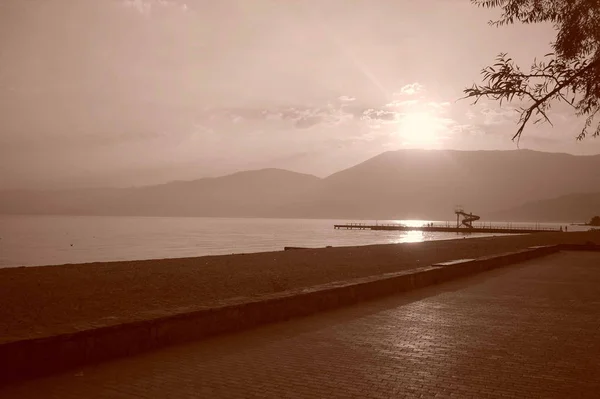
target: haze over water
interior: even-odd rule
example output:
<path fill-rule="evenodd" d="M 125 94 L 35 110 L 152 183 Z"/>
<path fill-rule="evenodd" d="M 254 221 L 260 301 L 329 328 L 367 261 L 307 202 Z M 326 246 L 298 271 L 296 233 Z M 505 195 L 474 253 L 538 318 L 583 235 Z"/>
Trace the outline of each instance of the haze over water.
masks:
<path fill-rule="evenodd" d="M 334 230 L 332 225 L 341 221 L 329 220 L 197 218 L 133 217 L 45 216 L 0 216 L 0 267 L 28 266 L 127 260 L 188 257 L 283 250 L 285 246 L 321 247 L 330 246 L 348 246 L 413 242 L 486 236 L 484 234 L 469 234 L 419 232 Z M 569 226 L 570 231 L 585 227 Z"/>

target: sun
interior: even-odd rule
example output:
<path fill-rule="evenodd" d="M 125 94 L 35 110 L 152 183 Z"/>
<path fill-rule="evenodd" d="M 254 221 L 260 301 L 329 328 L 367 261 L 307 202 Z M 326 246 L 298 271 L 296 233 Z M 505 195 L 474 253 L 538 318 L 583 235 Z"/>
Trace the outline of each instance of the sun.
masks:
<path fill-rule="evenodd" d="M 435 115 L 428 112 L 413 112 L 405 115 L 400 121 L 398 128 L 398 135 L 401 140 L 403 145 L 410 147 L 422 148 L 427 149 L 440 148 L 443 137 L 443 126 Z"/>

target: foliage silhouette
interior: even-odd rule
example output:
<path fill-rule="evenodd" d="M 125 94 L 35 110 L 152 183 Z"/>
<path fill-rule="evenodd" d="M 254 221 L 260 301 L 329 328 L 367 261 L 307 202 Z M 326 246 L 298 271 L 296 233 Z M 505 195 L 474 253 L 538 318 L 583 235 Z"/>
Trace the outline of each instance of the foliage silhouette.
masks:
<path fill-rule="evenodd" d="M 527 124 L 534 118 L 533 123 L 546 122 L 552 124 L 547 114 L 554 102 L 563 102 L 568 103 L 577 117 L 586 117 L 584 126 L 576 140 L 581 140 L 590 135 L 594 137 L 600 136 L 600 121 L 595 119 L 600 113 L 600 0 L 471 0 L 476 6 L 490 8 L 499 8 L 503 11 L 500 19 L 488 23 L 493 26 L 500 27 L 518 22 L 526 24 L 551 23 L 556 31 L 556 37 L 552 44 L 553 52 L 545 55 L 541 60 L 534 59 L 529 71 L 524 73 L 506 53 L 499 54 L 494 65 L 482 69 L 483 84 L 475 84 L 464 90 L 465 98 L 474 98 L 474 105 L 483 97 L 495 100 L 501 103 L 516 100 L 527 105 L 519 107 L 520 116 L 517 130 L 512 139 L 519 140 Z"/>

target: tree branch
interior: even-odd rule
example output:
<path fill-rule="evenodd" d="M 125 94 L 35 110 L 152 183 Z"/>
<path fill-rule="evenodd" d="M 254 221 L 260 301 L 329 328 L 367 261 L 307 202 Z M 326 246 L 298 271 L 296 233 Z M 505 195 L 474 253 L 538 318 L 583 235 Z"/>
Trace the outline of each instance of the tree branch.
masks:
<path fill-rule="evenodd" d="M 545 119 L 549 121 L 548 117 L 540 107 L 555 95 L 575 81 L 579 77 L 589 70 L 596 64 L 600 63 L 600 59 L 596 59 L 585 66 L 575 73 L 569 78 L 560 84 L 559 84 L 551 91 L 541 98 L 534 102 L 534 104 L 527 108 L 525 113 L 521 120 L 519 128 L 517 132 L 512 138 L 513 142 L 516 138 L 520 138 L 521 135 L 534 110 L 536 110 L 544 115 Z"/>

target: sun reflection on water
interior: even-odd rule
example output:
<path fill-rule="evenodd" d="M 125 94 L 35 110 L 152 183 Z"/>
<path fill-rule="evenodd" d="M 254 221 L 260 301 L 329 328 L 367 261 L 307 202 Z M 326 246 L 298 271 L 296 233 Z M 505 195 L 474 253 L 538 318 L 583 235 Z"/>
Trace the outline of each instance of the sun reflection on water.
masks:
<path fill-rule="evenodd" d="M 390 237 L 390 243 L 408 243 L 421 242 L 425 241 L 425 235 L 423 231 L 405 231 L 393 237 Z M 422 227 L 426 225 L 430 221 L 422 220 L 395 220 L 394 223 L 395 223 L 411 227 Z"/>
<path fill-rule="evenodd" d="M 399 231 L 395 232 L 389 237 L 388 242 L 396 244 L 403 243 L 410 243 L 421 242 L 426 241 L 431 239 L 432 234 L 431 232 L 417 231 Z M 427 220 L 413 219 L 407 220 L 394 220 L 389 222 L 392 223 L 406 226 L 411 227 L 423 227 L 430 223 L 434 223 L 438 224 L 441 222 L 436 222 Z"/>
<path fill-rule="evenodd" d="M 397 220 L 393 222 L 400 224 L 411 227 L 422 227 L 426 225 L 430 221 L 422 220 Z"/>
<path fill-rule="evenodd" d="M 420 242 L 424 241 L 424 235 L 422 231 L 409 231 L 401 238 L 399 242 L 404 242 L 408 243 L 409 242 Z"/>
<path fill-rule="evenodd" d="M 408 231 L 406 232 L 402 232 L 396 236 L 389 238 L 389 243 L 395 243 L 393 244 L 404 243 L 408 243 L 421 242 L 425 241 L 424 232 L 420 231 Z"/>

